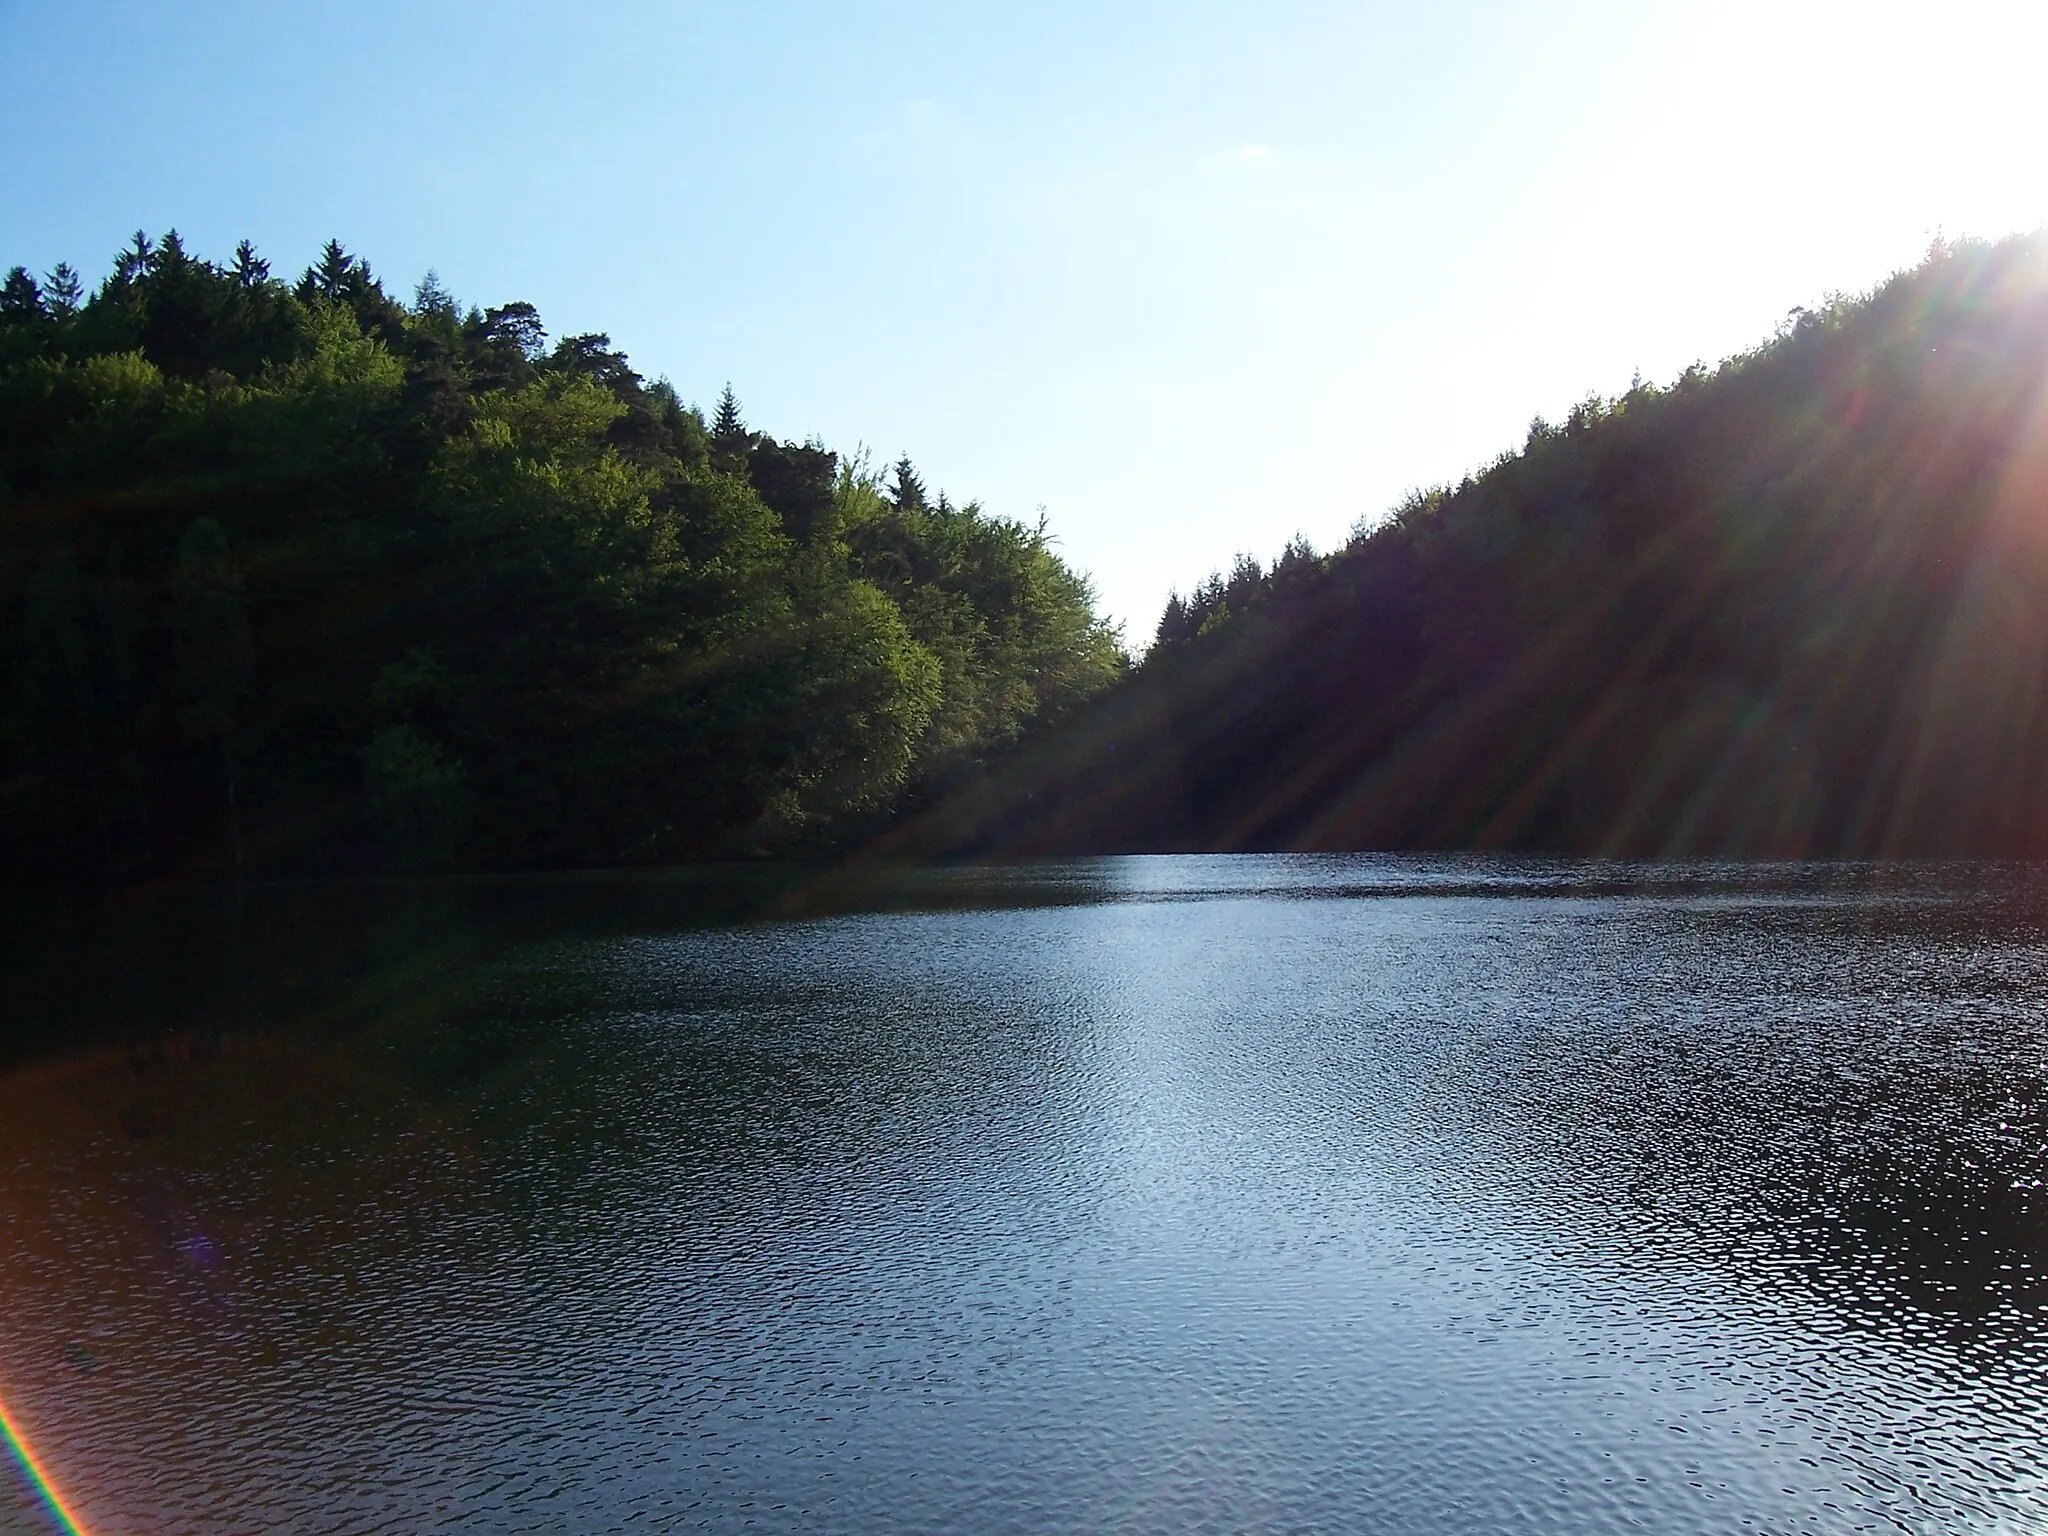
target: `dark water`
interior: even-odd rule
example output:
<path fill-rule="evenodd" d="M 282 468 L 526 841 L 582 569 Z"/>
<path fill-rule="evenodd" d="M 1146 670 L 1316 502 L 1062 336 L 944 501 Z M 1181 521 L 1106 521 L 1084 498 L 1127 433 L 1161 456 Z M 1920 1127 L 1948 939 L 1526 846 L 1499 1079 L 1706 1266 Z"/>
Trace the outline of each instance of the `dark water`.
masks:
<path fill-rule="evenodd" d="M 95 1532 L 530 1530 L 1601 1532 L 2039 1531 L 2048 1505 L 2048 910 L 2031 870 L 1564 865 L 1437 859 L 1162 858 L 724 890 L 685 879 L 250 892 L 240 913 L 18 934 L 14 1054 L 0 1075 L 0 1392 Z M 20 1480 L 0 1478 L 0 1529 L 45 1529 Z"/>

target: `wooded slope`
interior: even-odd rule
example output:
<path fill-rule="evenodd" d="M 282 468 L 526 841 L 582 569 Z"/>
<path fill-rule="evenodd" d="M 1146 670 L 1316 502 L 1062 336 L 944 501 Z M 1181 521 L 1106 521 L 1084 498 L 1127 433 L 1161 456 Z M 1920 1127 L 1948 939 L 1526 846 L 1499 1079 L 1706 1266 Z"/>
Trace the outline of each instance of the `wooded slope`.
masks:
<path fill-rule="evenodd" d="M 1137 675 L 1016 771 L 903 833 L 900 845 L 1028 852 L 1060 849 L 1477 848 L 1778 855 L 2048 854 L 2048 249 L 2030 238 L 1936 250 L 1870 296 L 1795 314 L 1777 337 L 1744 356 L 1532 426 L 1526 445 L 1457 485 L 1417 496 L 1331 557 L 1293 545 L 1269 572 L 1248 560 L 1170 605 Z"/>
<path fill-rule="evenodd" d="M 866 836 L 906 805 L 945 791 L 1122 674 L 1126 661 L 1080 578 L 1032 528 L 929 495 L 907 459 L 885 478 L 814 443 L 782 442 L 747 428 L 729 391 L 714 421 L 639 376 L 603 334 L 549 341 L 530 305 L 462 309 L 430 279 L 404 304 L 337 244 L 288 286 L 245 244 L 226 265 L 191 256 L 174 234 L 136 242 L 89 298 L 75 272 L 9 273 L 0 297 L 0 626 L 9 648 L 0 729 L 0 861 L 19 882 L 418 867 L 531 868 L 829 849 Z"/>

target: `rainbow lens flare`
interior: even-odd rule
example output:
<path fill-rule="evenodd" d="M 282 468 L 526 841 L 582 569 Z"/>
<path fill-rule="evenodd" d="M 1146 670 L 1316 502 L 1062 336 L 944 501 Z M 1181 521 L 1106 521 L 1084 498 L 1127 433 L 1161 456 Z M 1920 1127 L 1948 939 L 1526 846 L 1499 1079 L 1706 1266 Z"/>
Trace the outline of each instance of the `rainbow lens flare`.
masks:
<path fill-rule="evenodd" d="M 72 1536 L 89 1536 L 87 1528 L 59 1490 L 49 1473 L 31 1447 L 20 1425 L 10 1412 L 4 1400 L 0 1398 L 0 1431 L 26 1471 L 30 1481 L 47 1504 L 61 1530 Z"/>

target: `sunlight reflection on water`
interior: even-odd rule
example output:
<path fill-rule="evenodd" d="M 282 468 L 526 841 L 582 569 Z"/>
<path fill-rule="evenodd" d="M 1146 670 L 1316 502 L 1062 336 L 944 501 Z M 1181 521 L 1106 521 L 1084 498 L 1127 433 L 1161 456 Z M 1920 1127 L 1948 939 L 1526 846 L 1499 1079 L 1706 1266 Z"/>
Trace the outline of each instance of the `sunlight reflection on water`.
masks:
<path fill-rule="evenodd" d="M 2043 1493 L 2048 1298 L 2039 1203 L 2048 1168 L 2040 908 L 2027 870 L 1621 866 L 1438 858 L 1148 858 L 895 876 L 776 894 L 787 920 L 692 926 L 653 884 L 564 886 L 517 918 L 475 901 L 325 981 L 260 921 L 237 941 L 245 990 L 228 1028 L 204 988 L 175 1032 L 19 1062 L 0 1079 L 0 1386 L 95 1531 L 664 1529 L 1470 1531 L 2028 1529 Z M 0 1529 L 37 1529 L 25 1492 L 0 1491 Z M 264 992 L 266 963 L 300 980 Z"/>

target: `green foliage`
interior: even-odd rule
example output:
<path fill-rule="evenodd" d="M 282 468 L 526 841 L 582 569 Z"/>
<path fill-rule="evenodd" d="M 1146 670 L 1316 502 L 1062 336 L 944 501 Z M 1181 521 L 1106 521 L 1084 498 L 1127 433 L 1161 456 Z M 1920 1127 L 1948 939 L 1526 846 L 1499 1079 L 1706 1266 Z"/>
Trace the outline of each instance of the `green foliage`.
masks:
<path fill-rule="evenodd" d="M 18 874 L 200 872 L 246 863 L 258 870 L 590 864 L 825 847 L 867 835 L 1120 677 L 1124 661 L 1082 582 L 1033 531 L 975 510 L 892 497 L 821 444 L 781 442 L 747 428 L 729 387 L 710 426 L 664 382 L 647 383 L 601 333 L 550 340 L 530 304 L 465 309 L 430 275 L 404 304 L 336 240 L 288 287 L 246 241 L 220 266 L 191 254 L 174 232 L 136 239 L 90 296 L 67 266 L 40 282 L 18 268 L 0 288 L 0 614 L 12 659 L 0 725 L 0 837 Z"/>
<path fill-rule="evenodd" d="M 891 468 L 895 484 L 887 491 L 863 470 L 843 473 L 835 498 L 845 540 L 857 569 L 896 602 L 917 641 L 937 657 L 945 687 L 932 722 L 928 752 L 939 775 L 950 783 L 981 764 L 990 749 L 1018 740 L 1027 730 L 1062 718 L 1077 702 L 1113 684 L 1123 673 L 1123 656 L 1116 635 L 1094 617 L 1089 585 L 1054 554 L 1040 528 L 986 516 L 973 504 L 956 509 L 943 497 L 928 507 L 914 470 L 904 461 Z"/>
<path fill-rule="evenodd" d="M 363 752 L 367 812 L 391 863 L 402 868 L 427 868 L 441 865 L 453 856 L 467 831 L 473 809 L 464 769 L 446 758 L 443 749 L 409 725 L 395 725 L 377 730 Z"/>
<path fill-rule="evenodd" d="M 251 644 L 240 579 L 230 562 L 227 536 L 217 520 L 203 516 L 192 523 L 180 539 L 171 581 L 172 607 L 170 626 L 175 646 L 174 689 L 179 698 L 179 719 L 186 742 L 226 743 L 234 734 L 238 708 L 251 676 Z"/>
<path fill-rule="evenodd" d="M 905 780 L 942 694 L 941 668 L 932 654 L 917 643 L 896 607 L 873 585 L 857 579 L 838 587 L 803 626 L 793 651 L 795 689 L 787 725 L 790 756 L 768 814 L 791 826 L 803 826 L 842 807 L 869 810 L 883 806 Z"/>

